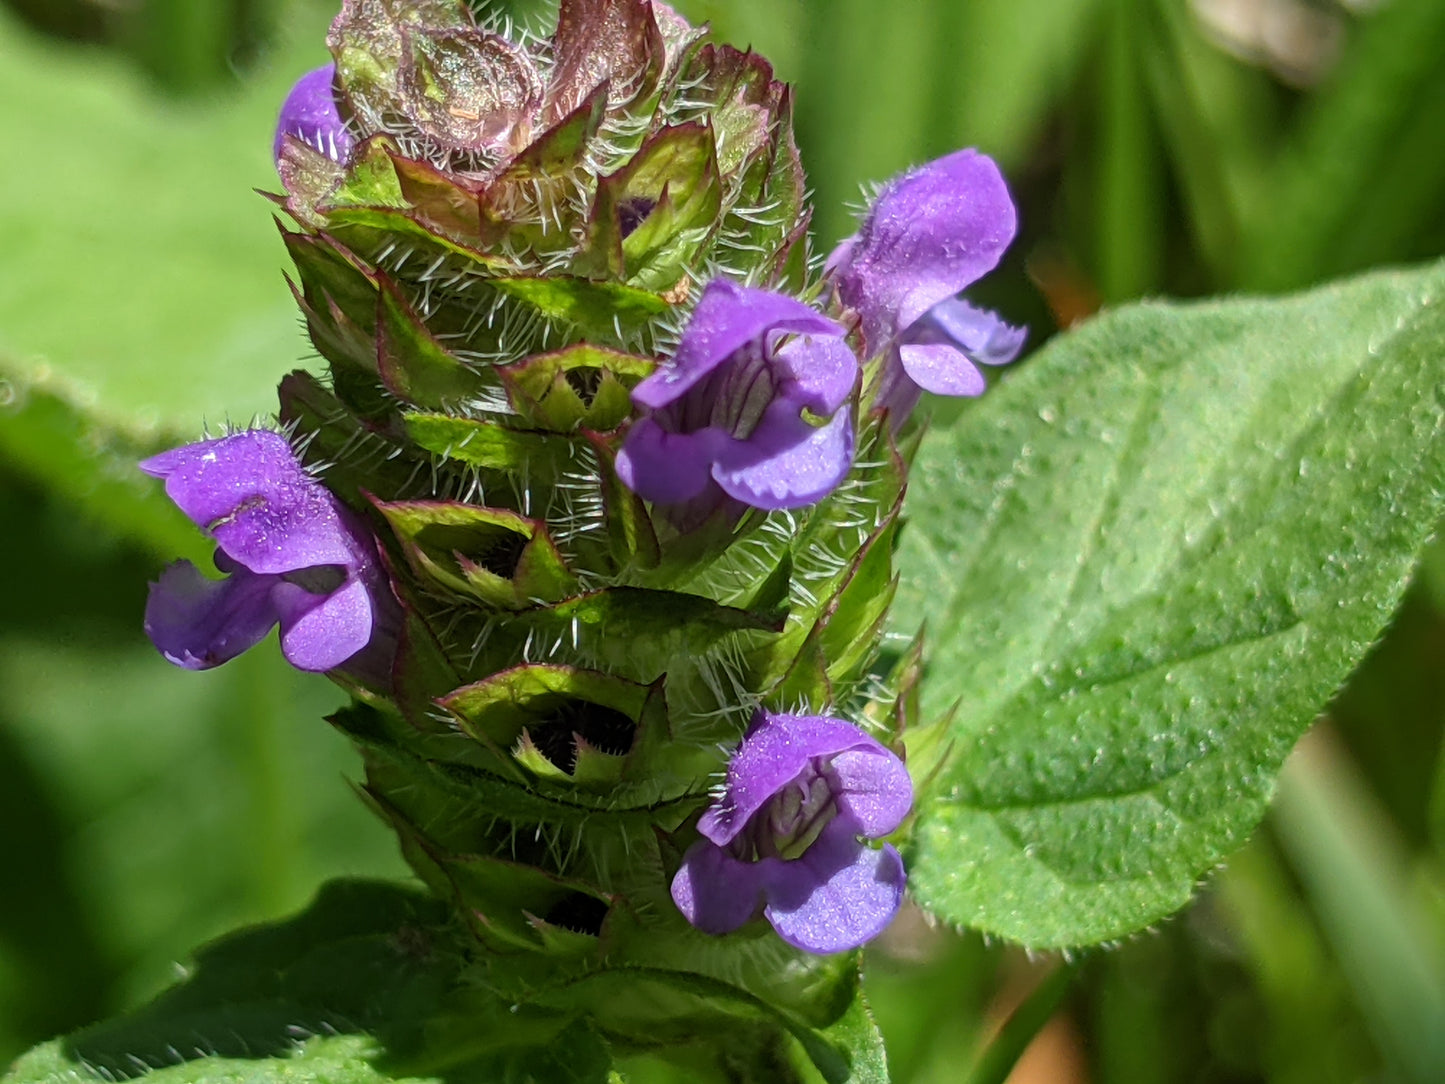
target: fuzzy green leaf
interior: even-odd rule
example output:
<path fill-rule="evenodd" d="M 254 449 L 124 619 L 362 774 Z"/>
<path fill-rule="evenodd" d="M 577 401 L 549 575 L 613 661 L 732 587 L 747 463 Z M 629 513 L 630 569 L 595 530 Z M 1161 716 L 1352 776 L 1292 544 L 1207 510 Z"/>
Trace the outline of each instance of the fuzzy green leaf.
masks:
<path fill-rule="evenodd" d="M 1063 336 L 922 451 L 910 486 L 912 519 L 903 536 L 898 616 L 911 627 L 926 620 L 932 657 L 923 691 L 925 718 L 958 706 L 936 748 L 926 731 L 912 746 L 924 775 L 930 748 L 953 750 L 922 806 L 911 855 L 911 885 L 920 902 L 946 919 L 1037 945 L 1075 945 L 1124 936 L 1187 902 L 1199 877 L 1239 845 L 1261 817 L 1283 757 L 1387 621 L 1420 549 L 1441 514 L 1444 481 L 1445 265 L 1420 270 L 1372 275 L 1289 299 L 1129 307 Z"/>
<path fill-rule="evenodd" d="M 602 1039 L 564 1015 L 511 1005 L 463 981 L 464 955 L 453 942 L 440 903 L 410 890 L 378 883 L 336 882 L 326 887 L 309 910 L 289 921 L 239 932 L 202 950 L 188 979 L 139 1010 L 41 1047 L 17 1061 L 5 1084 L 37 1084 L 59 1080 L 103 1082 L 132 1077 L 139 1068 L 160 1084 L 203 1084 L 234 1080 L 360 1084 L 444 1078 L 606 1082 L 610 1059 Z"/>
<path fill-rule="evenodd" d="M 305 316 L 310 337 L 317 350 L 332 364 L 373 372 L 377 369 L 376 325 L 378 304 L 378 288 L 375 276 L 363 270 L 334 246 L 311 235 L 283 230 L 283 239 L 296 267 L 300 285 L 296 299 Z"/>
<path fill-rule="evenodd" d="M 280 383 L 281 420 L 299 436 L 308 439 L 307 450 L 310 461 L 329 464 L 323 473 L 329 489 L 359 509 L 368 507 L 371 494 L 382 499 L 410 494 L 416 465 L 387 455 L 388 448 L 381 438 L 315 376 L 302 370 L 288 374 Z"/>
<path fill-rule="evenodd" d="M 611 670 L 632 681 L 649 684 L 685 658 L 701 655 L 724 637 L 740 631 L 776 631 L 782 620 L 774 615 L 760 614 L 720 605 L 701 595 L 617 586 L 570 598 L 556 604 L 519 612 L 506 630 L 499 629 L 478 657 L 481 666 L 514 650 L 507 637 L 536 638 L 543 644 L 569 644 L 574 656 L 588 666 Z"/>

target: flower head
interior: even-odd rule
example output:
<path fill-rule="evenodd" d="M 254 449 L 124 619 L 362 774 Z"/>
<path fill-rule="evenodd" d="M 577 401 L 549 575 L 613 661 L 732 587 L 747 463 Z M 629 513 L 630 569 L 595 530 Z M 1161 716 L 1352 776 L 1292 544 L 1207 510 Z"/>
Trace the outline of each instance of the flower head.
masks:
<path fill-rule="evenodd" d="M 280 160 L 284 146 L 284 137 L 290 135 L 334 161 L 343 162 L 350 154 L 354 141 L 340 114 L 334 90 L 335 64 L 328 64 L 302 76 L 285 99 L 280 112 L 273 144 L 273 157 Z"/>
<path fill-rule="evenodd" d="M 384 594 L 372 540 L 344 507 L 301 466 L 283 435 L 258 428 L 185 446 L 141 462 L 143 471 L 165 481 L 166 493 L 195 524 L 217 541 L 216 564 L 228 577 L 218 581 L 207 579 L 189 562 L 175 562 L 150 588 L 145 617 L 146 632 L 167 660 L 188 669 L 207 669 L 230 660 L 261 640 L 279 622 L 283 655 L 300 670 L 331 671 L 359 654 L 372 642 Z"/>
<path fill-rule="evenodd" d="M 1026 333 L 1002 322 L 997 316 L 956 299 L 956 295 L 994 268 L 1016 232 L 1016 214 L 1002 176 L 992 160 L 974 150 L 960 150 L 892 180 L 879 193 L 856 236 L 843 242 L 830 258 L 828 266 L 842 301 L 860 314 L 868 356 L 885 356 L 877 401 L 900 422 L 916 404 L 922 389 L 945 395 L 975 396 L 986 386 L 977 363 L 996 365 L 1011 361 L 1021 347 Z"/>
<path fill-rule="evenodd" d="M 752 507 L 774 509 L 801 507 L 818 501 L 840 483 L 853 461 L 852 411 L 844 409 L 856 382 L 858 361 L 843 339 L 845 329 L 791 297 L 718 279 L 708 283 L 671 362 L 634 388 L 632 399 L 648 413 L 631 427 L 617 458 L 618 475 L 639 495 L 658 504 L 678 504 L 705 497 L 711 488 Z"/>
<path fill-rule="evenodd" d="M 672 898 L 691 924 L 713 934 L 729 933 L 751 919 L 762 902 L 764 915 L 785 941 L 808 952 L 823 954 L 856 948 L 874 937 L 888 925 L 901 903 L 905 878 L 901 858 L 890 844 L 875 849 L 862 842 L 893 832 L 911 809 L 913 788 L 900 758 L 850 723 L 827 717 L 778 714 L 760 710 L 729 766 L 725 791 L 697 824 L 703 839 L 689 849 L 672 884 Z"/>

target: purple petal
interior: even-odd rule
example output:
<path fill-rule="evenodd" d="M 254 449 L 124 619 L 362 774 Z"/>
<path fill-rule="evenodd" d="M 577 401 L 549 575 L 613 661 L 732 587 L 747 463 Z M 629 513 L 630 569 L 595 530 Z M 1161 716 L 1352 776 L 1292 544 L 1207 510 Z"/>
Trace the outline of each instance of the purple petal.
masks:
<path fill-rule="evenodd" d="M 300 670 L 322 672 L 336 668 L 366 647 L 371 638 L 375 622 L 372 600 L 364 581 L 354 578 L 328 594 L 313 594 L 294 584 L 282 583 L 275 588 L 274 599 L 281 626 L 281 652 L 291 664 Z"/>
<path fill-rule="evenodd" d="M 830 771 L 835 781 L 834 792 L 844 818 L 852 818 L 860 835 L 870 838 L 879 838 L 895 830 L 911 810 L 913 797 L 911 779 L 902 759 L 881 746 L 877 749 L 857 749 L 841 752 L 832 758 Z"/>
<path fill-rule="evenodd" d="M 353 529 L 345 523 L 333 497 L 301 467 L 284 436 L 268 430 L 248 430 L 226 437 L 188 445 L 141 462 L 141 470 L 165 480 L 166 493 L 189 518 L 213 537 L 229 556 L 256 574 L 284 573 L 322 565 L 354 565 L 359 559 Z"/>
<path fill-rule="evenodd" d="M 287 96 L 280 111 L 273 146 L 273 158 L 281 158 L 285 135 L 293 136 L 334 161 L 341 162 L 349 157 L 354 141 L 339 112 L 334 91 L 335 64 L 328 64 L 303 75 Z"/>
<path fill-rule="evenodd" d="M 739 286 L 721 277 L 708 283 L 682 337 L 671 365 L 661 367 L 633 389 L 632 400 L 640 406 L 657 410 L 675 401 L 736 352 L 773 331 L 836 337 L 844 336 L 844 329 L 799 301 L 777 292 Z"/>
<path fill-rule="evenodd" d="M 879 194 L 856 237 L 832 259 L 842 300 L 861 313 L 870 350 L 876 351 L 939 302 L 954 296 L 994 267 L 1015 234 L 1017 217 L 1003 178 L 992 160 L 974 150 L 960 150 L 891 181 Z"/>
<path fill-rule="evenodd" d="M 995 366 L 1009 363 L 1017 356 L 1027 337 L 1027 329 L 1008 325 L 993 312 L 977 308 L 957 297 L 942 302 L 932 308 L 906 332 L 906 341 L 913 343 L 949 343 L 968 355 L 975 362 Z"/>
<path fill-rule="evenodd" d="M 705 837 L 721 847 L 731 842 L 749 821 L 774 795 L 803 772 L 813 758 L 828 757 L 852 750 L 892 756 L 880 743 L 850 723 L 828 717 L 776 714 L 760 709 L 754 719 L 753 726 L 730 762 L 724 795 L 699 819 L 698 830 Z"/>
<path fill-rule="evenodd" d="M 699 496 L 710 483 L 710 470 L 720 443 L 729 438 L 711 428 L 684 434 L 666 432 L 652 418 L 642 418 L 632 425 L 616 457 L 615 466 L 619 477 L 627 487 L 645 499 L 661 504 L 677 504 Z"/>
<path fill-rule="evenodd" d="M 186 669 L 201 670 L 213 668 L 241 654 L 264 638 L 279 617 L 271 592 L 281 583 L 275 576 L 259 576 L 243 571 L 221 581 L 209 580 L 190 562 L 178 562 L 169 566 L 149 589 L 145 615 L 145 631 L 165 659 Z"/>
<path fill-rule="evenodd" d="M 800 336 L 783 346 L 775 355 L 777 369 L 785 381 L 779 392 L 818 416 L 830 416 L 848 399 L 857 380 L 859 365 L 853 350 L 839 337 Z"/>
<path fill-rule="evenodd" d="M 742 862 L 711 843 L 699 841 L 688 850 L 671 886 L 672 899 L 690 924 L 708 933 L 723 934 L 733 931 L 753 917 L 762 899 L 767 866 L 762 863 Z"/>
<path fill-rule="evenodd" d="M 802 507 L 815 503 L 836 488 L 850 470 L 854 448 L 854 429 L 850 410 L 841 410 L 822 427 L 812 426 L 799 416 L 797 406 L 785 399 L 777 399 L 767 408 L 759 425 L 746 440 L 731 440 L 718 456 L 711 475 L 726 494 L 754 507 L 771 510 Z"/>
<path fill-rule="evenodd" d="M 908 377 L 922 389 L 941 395 L 971 397 L 981 395 L 986 388 L 986 382 L 981 373 L 967 355 L 952 346 L 943 344 L 906 344 L 898 348 L 900 362 Z"/>
<path fill-rule="evenodd" d="M 906 876 L 899 853 L 889 844 L 874 850 L 858 842 L 854 827 L 845 816 L 832 821 L 803 855 L 794 861 L 768 863 L 767 904 L 763 913 L 781 937 L 791 945 L 814 954 L 829 954 L 857 948 L 878 935 L 890 924 L 902 901 Z"/>

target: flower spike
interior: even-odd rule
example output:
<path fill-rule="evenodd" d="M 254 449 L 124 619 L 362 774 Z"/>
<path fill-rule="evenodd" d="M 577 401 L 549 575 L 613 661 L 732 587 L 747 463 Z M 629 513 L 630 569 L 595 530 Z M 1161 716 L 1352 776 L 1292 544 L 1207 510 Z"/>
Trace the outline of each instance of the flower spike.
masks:
<path fill-rule="evenodd" d="M 278 625 L 284 656 L 346 688 L 353 702 L 328 720 L 359 747 L 368 799 L 402 839 L 404 856 L 465 932 L 468 976 L 513 1003 L 631 1045 L 649 1029 L 672 1035 L 699 1007 L 660 996 L 621 1027 L 611 991 L 636 968 L 739 984 L 747 999 L 707 999 L 698 1022 L 720 1037 L 757 1026 L 749 1048 L 772 1050 L 774 1034 L 751 1007 L 757 1000 L 821 1022 L 833 1018 L 849 968 L 821 957 L 859 947 L 886 927 L 902 901 L 905 866 L 888 839 L 910 810 L 913 789 L 899 756 L 830 711 L 835 703 L 875 715 L 873 668 L 896 580 L 893 564 L 911 450 L 875 413 L 888 357 L 902 390 L 959 384 L 958 348 L 986 362 L 1016 350 L 1006 330 L 953 295 L 994 263 L 1012 228 L 985 199 L 967 235 L 994 224 L 988 246 L 958 241 L 959 193 L 1007 193 L 960 178 L 993 168 L 976 156 L 896 181 L 824 281 L 814 273 L 807 180 L 793 134 L 794 94 L 761 55 L 711 40 L 660 0 L 559 0 L 554 28 L 517 29 L 497 6 L 473 0 L 341 0 L 326 41 L 335 63 L 302 78 L 280 112 L 275 145 L 292 285 L 320 364 L 281 381 L 277 432 L 257 429 L 171 451 L 144 464 L 216 546 L 217 575 L 178 564 L 151 589 L 146 628 L 171 662 L 200 670 L 236 657 Z M 534 995 L 595 975 L 576 1004 L 540 1004 Z M 714 804 L 707 787 L 726 770 L 727 792 Z"/>

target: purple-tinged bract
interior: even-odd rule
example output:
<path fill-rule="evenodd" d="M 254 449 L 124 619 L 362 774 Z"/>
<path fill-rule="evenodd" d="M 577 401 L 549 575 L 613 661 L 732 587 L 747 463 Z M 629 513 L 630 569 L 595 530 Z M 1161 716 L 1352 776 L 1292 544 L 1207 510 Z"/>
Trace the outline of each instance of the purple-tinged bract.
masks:
<path fill-rule="evenodd" d="M 837 487 L 852 463 L 854 435 L 851 410 L 845 408 L 857 378 L 858 362 L 844 340 L 844 329 L 801 302 L 779 293 L 740 286 L 719 278 L 708 283 L 672 360 L 633 389 L 633 402 L 647 413 L 631 427 L 617 458 L 618 475 L 641 497 L 666 506 L 705 499 L 718 491 L 742 503 L 761 509 L 795 508 L 815 503 Z"/>
<path fill-rule="evenodd" d="M 283 655 L 297 668 L 310 671 L 331 671 L 361 653 L 373 640 L 386 591 L 371 538 L 349 512 L 303 468 L 283 435 L 258 428 L 188 445 L 145 460 L 140 468 L 165 482 L 166 493 L 195 524 L 217 542 L 216 565 L 229 576 L 219 581 L 207 579 L 189 562 L 175 562 L 150 589 L 144 622 L 149 636 L 167 660 L 186 669 L 207 669 L 226 662 L 256 644 L 279 622 Z"/>
<path fill-rule="evenodd" d="M 340 114 L 334 90 L 335 64 L 328 64 L 302 76 L 285 99 L 280 112 L 273 144 L 273 157 L 280 160 L 284 146 L 284 137 L 290 135 L 334 161 L 343 162 L 349 157 L 354 141 Z"/>
<path fill-rule="evenodd" d="M 856 236 L 843 242 L 828 260 L 840 299 L 859 313 L 868 356 L 884 355 L 883 368 L 874 404 L 890 411 L 899 425 L 916 404 L 922 390 L 953 396 L 977 396 L 986 385 L 978 364 L 999 365 L 1014 359 L 1023 343 L 1025 331 L 1008 326 L 995 315 L 967 304 L 955 296 L 995 267 L 1016 232 L 1016 212 L 1002 176 L 993 160 L 971 149 L 953 153 L 890 181 L 879 193 Z"/>
<path fill-rule="evenodd" d="M 725 791 L 698 821 L 702 839 L 689 849 L 672 884 L 672 898 L 691 924 L 711 934 L 729 933 L 752 918 L 761 903 L 764 916 L 786 942 L 817 955 L 845 951 L 866 943 L 888 926 L 902 901 L 905 879 L 901 858 L 892 846 L 870 847 L 863 840 L 883 837 L 897 828 L 911 809 L 913 787 L 900 758 L 850 723 L 829 717 L 779 714 L 761 710 L 729 765 Z"/>

